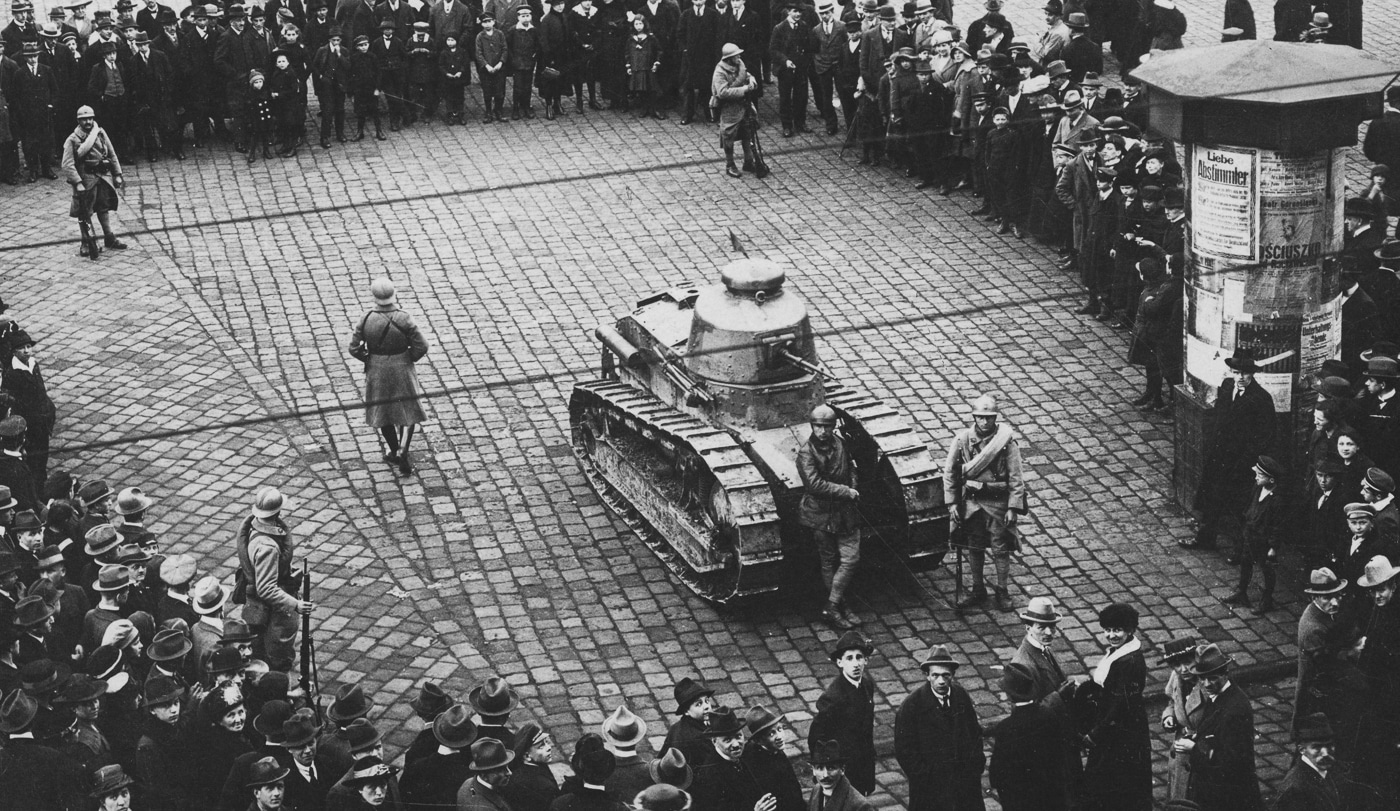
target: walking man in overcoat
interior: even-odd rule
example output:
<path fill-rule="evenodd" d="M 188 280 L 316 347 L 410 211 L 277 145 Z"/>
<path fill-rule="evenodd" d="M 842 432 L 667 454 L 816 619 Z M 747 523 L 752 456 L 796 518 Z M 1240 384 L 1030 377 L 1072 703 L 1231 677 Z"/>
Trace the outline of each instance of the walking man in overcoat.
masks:
<path fill-rule="evenodd" d="M 981 791 L 981 777 L 985 761 L 982 743 L 982 730 L 975 707 L 967 691 L 955 682 L 955 673 L 960 663 L 951 656 L 945 646 L 934 646 L 919 663 L 926 676 L 926 682 L 909 695 L 900 706 L 895 719 L 895 755 L 909 780 L 909 811 L 982 811 L 985 807 Z"/>
<path fill-rule="evenodd" d="M 843 438 L 837 433 L 837 414 L 833 408 L 824 404 L 814 408 L 809 416 L 811 435 L 798 454 L 798 470 L 805 489 L 799 508 L 799 522 L 812 531 L 821 560 L 822 574 L 829 595 L 821 616 L 841 629 L 853 627 L 860 621 L 844 604 L 844 595 L 854 575 L 860 559 L 860 545 L 857 473 Z"/>
<path fill-rule="evenodd" d="M 1214 643 L 1199 647 L 1192 673 L 1200 679 L 1207 701 L 1200 725 L 1194 737 L 1181 737 L 1173 743 L 1173 750 L 1188 754 L 1191 775 L 1187 797 L 1198 804 L 1200 811 L 1260 811 L 1262 804 L 1256 772 L 1254 752 L 1255 729 L 1250 699 L 1241 689 L 1230 682 L 1228 671 L 1231 661 Z"/>
<path fill-rule="evenodd" d="M 958 608 L 976 607 L 987 600 L 983 569 L 987 550 L 992 551 L 997 581 L 995 587 L 997 607 L 1004 612 L 1011 609 L 1008 586 L 1011 554 L 1020 548 L 1015 524 L 1027 509 L 1020 454 L 1015 433 L 1008 425 L 998 425 L 998 409 L 994 395 L 984 394 L 973 403 L 973 426 L 959 431 L 950 444 L 944 467 L 945 500 L 950 507 L 951 528 L 969 550 L 973 585 L 968 596 L 958 603 Z"/>
<path fill-rule="evenodd" d="M 809 728 L 809 751 L 815 752 L 819 741 L 837 741 L 847 762 L 846 773 L 852 786 L 867 796 L 875 788 L 874 709 L 873 705 L 874 685 L 866 672 L 869 660 L 874 651 L 874 646 L 857 632 L 848 630 L 839 640 L 830 657 L 841 671 L 816 702 L 816 714 Z"/>

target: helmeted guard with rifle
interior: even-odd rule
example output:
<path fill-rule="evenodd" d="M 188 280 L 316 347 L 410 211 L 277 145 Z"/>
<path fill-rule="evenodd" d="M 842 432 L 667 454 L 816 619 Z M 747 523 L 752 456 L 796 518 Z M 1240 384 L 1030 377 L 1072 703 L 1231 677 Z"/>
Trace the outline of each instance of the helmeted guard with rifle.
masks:
<path fill-rule="evenodd" d="M 289 673 L 293 662 L 299 615 L 308 616 L 315 607 L 311 601 L 297 597 L 303 587 L 305 574 L 293 570 L 294 545 L 289 529 L 280 514 L 284 503 L 283 495 L 275 487 L 264 487 L 257 494 L 250 514 L 242 523 L 237 534 L 237 551 L 239 566 L 235 580 L 234 602 L 244 604 L 244 620 L 259 637 L 254 654 L 266 660 L 272 669 Z"/>
<path fill-rule="evenodd" d="M 987 596 L 983 571 L 987 549 L 991 549 L 997 576 L 995 588 L 998 609 L 1005 611 L 1011 608 L 1008 587 L 1011 554 L 1020 548 L 1016 525 L 1019 516 L 1027 510 L 1021 459 L 1015 433 L 1009 426 L 997 424 L 998 412 L 995 397 L 985 393 L 973 403 L 973 426 L 959 431 L 950 444 L 944 470 L 945 499 L 950 509 L 951 533 L 960 557 L 963 547 L 968 548 L 972 573 L 972 587 L 967 597 L 956 604 L 960 609 L 985 603 Z"/>

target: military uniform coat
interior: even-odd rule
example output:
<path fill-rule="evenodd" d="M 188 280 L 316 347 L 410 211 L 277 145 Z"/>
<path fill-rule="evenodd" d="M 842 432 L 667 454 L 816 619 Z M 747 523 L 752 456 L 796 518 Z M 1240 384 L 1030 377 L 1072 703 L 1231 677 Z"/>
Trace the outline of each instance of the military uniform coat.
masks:
<path fill-rule="evenodd" d="M 352 341 L 352 355 L 365 361 L 366 385 L 366 423 L 374 427 L 415 425 L 426 418 L 417 398 L 423 393 L 412 366 L 428 352 L 427 343 L 411 317 L 396 305 L 385 305 L 367 313 L 356 328 Z M 364 356 L 357 354 L 356 347 L 362 348 Z"/>
<path fill-rule="evenodd" d="M 797 463 L 798 471 L 805 488 L 799 507 L 799 521 L 802 526 L 815 530 L 842 535 L 858 530 L 860 516 L 856 498 L 857 473 L 847 450 L 844 439 L 835 435 L 825 448 L 815 443 L 810 437 L 799 452 Z"/>
<path fill-rule="evenodd" d="M 863 794 L 873 792 L 875 784 L 875 752 L 873 736 L 874 715 L 873 698 L 875 687 L 868 673 L 858 685 L 852 683 L 843 675 L 839 675 L 831 682 L 817 702 L 815 716 L 809 728 L 808 751 L 812 751 L 817 741 L 835 740 L 839 743 L 841 753 L 847 758 L 846 774 L 855 788 Z"/>
<path fill-rule="evenodd" d="M 953 683 L 946 708 L 926 681 L 902 702 L 895 719 L 895 756 L 909 780 L 909 811 L 982 811 L 985 807 L 981 790 L 981 777 L 986 760 L 982 745 L 982 730 L 975 707 L 965 689 Z"/>

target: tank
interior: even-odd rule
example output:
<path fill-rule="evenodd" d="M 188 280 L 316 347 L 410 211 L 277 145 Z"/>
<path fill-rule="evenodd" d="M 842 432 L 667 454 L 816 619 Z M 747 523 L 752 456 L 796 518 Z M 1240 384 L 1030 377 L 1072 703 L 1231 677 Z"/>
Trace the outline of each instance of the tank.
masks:
<path fill-rule="evenodd" d="M 805 301 L 783 286 L 787 276 L 780 264 L 762 259 L 741 259 L 723 267 L 719 285 L 674 287 L 640 300 L 633 311 L 612 325 L 597 326 L 595 335 L 602 345 L 601 378 L 574 386 L 570 402 L 571 433 L 576 457 L 601 497 L 684 583 L 705 599 L 725 604 L 771 593 L 800 576 L 802 550 L 811 550 L 809 532 L 796 522 L 803 487 L 796 467 L 797 453 L 811 435 L 806 416 L 821 402 L 837 411 L 840 430 L 857 467 L 864 557 L 894 556 L 915 572 L 937 567 L 948 550 L 940 466 L 900 414 L 869 395 L 835 380 L 822 366 Z"/>

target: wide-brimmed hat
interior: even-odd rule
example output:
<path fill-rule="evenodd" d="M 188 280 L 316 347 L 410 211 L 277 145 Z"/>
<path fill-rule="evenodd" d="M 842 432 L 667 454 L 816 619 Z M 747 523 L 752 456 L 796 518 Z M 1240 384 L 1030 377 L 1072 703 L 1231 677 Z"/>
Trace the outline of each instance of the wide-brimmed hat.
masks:
<path fill-rule="evenodd" d="M 1395 359 L 1387 357 L 1373 355 L 1368 361 L 1362 376 L 1383 380 L 1395 380 L 1400 377 L 1400 363 Z"/>
<path fill-rule="evenodd" d="M 624 702 L 617 707 L 614 711 L 600 726 L 600 734 L 615 747 L 622 749 L 634 749 L 647 734 L 647 723 L 643 718 L 631 712 Z"/>
<path fill-rule="evenodd" d="M 22 732 L 32 724 L 38 711 L 38 703 L 33 696 L 22 690 L 14 690 L 0 702 L 0 732 L 11 734 Z"/>
<path fill-rule="evenodd" d="M 835 646 L 830 652 L 829 657 L 833 662 L 837 661 L 849 650 L 859 650 L 869 658 L 874 653 L 874 645 L 865 637 L 857 631 L 846 631 L 838 640 Z"/>
<path fill-rule="evenodd" d="M 104 592 L 113 592 L 131 587 L 131 572 L 128 567 L 120 564 L 106 564 L 99 569 L 98 578 L 93 585 L 94 590 Z"/>
<path fill-rule="evenodd" d="M 335 735 L 347 743 L 352 753 L 367 750 L 380 743 L 383 738 L 382 733 L 365 718 L 357 718 L 342 729 L 336 731 Z"/>
<path fill-rule="evenodd" d="M 154 559 L 154 555 L 136 543 L 125 543 L 120 545 L 116 551 L 116 559 L 118 563 L 129 566 L 140 565 L 144 566 L 148 564 Z"/>
<path fill-rule="evenodd" d="M 1298 743 L 1324 743 L 1334 741 L 1335 737 L 1333 730 L 1325 714 L 1318 711 L 1305 716 L 1297 722 L 1295 735 Z"/>
<path fill-rule="evenodd" d="M 409 702 L 410 707 L 421 717 L 428 719 L 434 718 L 454 704 L 453 699 L 446 695 L 440 686 L 432 682 L 425 682 L 420 688 L 418 695 Z"/>
<path fill-rule="evenodd" d="M 1365 566 L 1362 576 L 1358 578 L 1357 585 L 1364 588 L 1372 588 L 1383 585 L 1396 577 L 1400 572 L 1400 567 L 1393 566 L 1387 556 L 1377 555 L 1371 558 Z"/>
<path fill-rule="evenodd" d="M 107 523 L 102 523 L 89 529 L 84 535 L 85 545 L 84 552 L 94 558 L 102 556 L 114 550 L 120 545 L 122 537 L 115 527 Z"/>
<path fill-rule="evenodd" d="M 271 742 L 280 744 L 283 724 L 292 717 L 293 709 L 288 701 L 277 699 L 263 702 L 252 722 L 253 729 Z"/>
<path fill-rule="evenodd" d="M 578 762 L 575 766 L 575 770 L 578 777 L 584 784 L 602 785 L 610 778 L 616 769 L 616 757 L 613 752 L 604 749 L 596 751 L 591 751 L 578 758 Z"/>
<path fill-rule="evenodd" d="M 253 632 L 247 623 L 238 619 L 225 619 L 223 631 L 220 641 L 223 644 L 232 644 L 247 643 L 255 641 L 259 635 Z"/>
<path fill-rule="evenodd" d="M 1368 348 L 1359 353 L 1359 358 L 1364 361 L 1368 361 L 1377 356 L 1395 359 L 1400 357 L 1400 344 L 1386 340 L 1380 340 L 1375 342 Z M 1400 240 L 1392 243 L 1400 247 Z"/>
<path fill-rule="evenodd" d="M 744 729 L 745 724 L 730 707 L 720 706 L 705 715 L 705 728 L 702 734 L 706 737 L 720 737 L 738 734 Z"/>
<path fill-rule="evenodd" d="M 70 668 L 65 664 L 45 659 L 39 659 L 23 665 L 20 670 L 20 684 L 22 690 L 36 697 L 42 697 L 65 686 L 72 674 Z"/>
<path fill-rule="evenodd" d="M 27 628 L 38 625 L 52 617 L 56 612 L 53 606 L 49 605 L 42 596 L 33 595 L 25 597 L 19 601 L 14 610 L 13 624 L 17 627 Z"/>
<path fill-rule="evenodd" d="M 333 722 L 345 724 L 364 717 L 373 709 L 373 702 L 364 692 L 359 684 L 343 685 L 338 688 L 333 701 L 326 714 Z"/>
<path fill-rule="evenodd" d="M 1311 22 L 1309 24 L 1311 28 L 1321 30 L 1329 30 L 1332 26 L 1328 12 L 1314 12 Z"/>
<path fill-rule="evenodd" d="M 193 611 L 200 615 L 213 615 L 222 609 L 227 601 L 229 594 L 217 578 L 211 575 L 207 575 L 195 583 L 190 592 L 190 604 Z"/>
<path fill-rule="evenodd" d="M 1215 674 L 1226 670 L 1232 662 L 1232 658 L 1224 654 L 1216 643 L 1210 643 L 1199 646 L 1196 650 L 1196 660 L 1189 671 L 1196 676 L 1206 676 Z"/>
<path fill-rule="evenodd" d="M 1245 347 L 1241 347 L 1236 349 L 1233 355 L 1225 360 L 1225 364 L 1234 371 L 1253 373 L 1258 371 L 1259 367 L 1257 363 L 1252 349 Z"/>
<path fill-rule="evenodd" d="M 254 788 L 271 784 L 285 779 L 290 773 L 290 768 L 282 766 L 274 757 L 268 756 L 255 761 L 249 769 L 246 787 Z"/>
<path fill-rule="evenodd" d="M 104 797 L 136 783 L 133 779 L 126 774 L 120 764 L 103 765 L 93 773 L 93 788 L 89 795 L 96 798 Z"/>
<path fill-rule="evenodd" d="M 898 12 L 892 7 L 894 6 L 885 5 L 878 8 L 877 12 L 878 18 L 882 21 L 893 21 L 898 19 Z"/>
<path fill-rule="evenodd" d="M 693 770 L 680 749 L 673 747 L 667 749 L 661 757 L 652 760 L 648 766 L 648 771 L 654 783 L 665 783 L 680 789 L 687 789 L 693 781 Z"/>
<path fill-rule="evenodd" d="M 318 739 L 322 727 L 316 722 L 314 713 L 309 709 L 304 708 L 299 710 L 283 723 L 282 730 L 280 734 L 280 745 L 290 749 L 303 747 Z"/>
<path fill-rule="evenodd" d="M 1344 590 L 1348 584 L 1348 580 L 1340 579 L 1328 566 L 1310 571 L 1309 586 L 1303 590 L 1305 594 L 1321 596 L 1336 594 Z"/>
<path fill-rule="evenodd" d="M 779 724 L 783 719 L 783 715 L 774 713 L 762 705 L 755 705 L 746 711 L 745 727 L 750 737 L 755 736 Z"/>
<path fill-rule="evenodd" d="M 114 511 L 119 515 L 126 516 L 149 510 L 155 503 L 153 499 L 147 496 L 137 487 L 124 488 L 118 495 Z"/>
<path fill-rule="evenodd" d="M 921 668 L 926 674 L 933 666 L 942 666 L 955 671 L 962 663 L 954 659 L 948 650 L 947 646 L 938 645 L 930 648 L 919 662 Z"/>
<path fill-rule="evenodd" d="M 49 545 L 41 548 L 36 557 L 36 569 L 41 572 L 66 562 L 59 547 L 55 545 Z"/>
<path fill-rule="evenodd" d="M 1171 664 L 1193 656 L 1196 652 L 1196 644 L 1194 639 L 1188 637 L 1169 640 L 1163 647 L 1161 664 Z"/>
<path fill-rule="evenodd" d="M 440 745 L 459 750 L 466 748 L 476 739 L 477 728 L 471 719 L 470 713 L 464 705 L 455 704 L 438 714 L 432 725 L 433 735 Z"/>
<path fill-rule="evenodd" d="M 1033 597 L 1027 606 L 1018 616 L 1022 621 L 1048 625 L 1058 624 L 1063 616 L 1055 610 L 1054 601 L 1048 597 Z"/>
<path fill-rule="evenodd" d="M 1015 703 L 1035 700 L 1035 686 L 1034 675 L 1027 666 L 1015 662 L 1007 664 L 1004 668 L 1001 680 L 1001 688 L 1007 695 L 1008 699 Z"/>
<path fill-rule="evenodd" d="M 684 714 L 695 701 L 704 696 L 713 696 L 715 691 L 703 683 L 688 677 L 683 677 L 674 685 L 673 694 L 676 705 L 675 714 L 679 715 Z"/>
<path fill-rule="evenodd" d="M 468 702 L 477 713 L 483 717 L 506 716 L 518 706 L 518 696 L 506 680 L 498 676 L 491 676 L 484 682 L 471 690 L 468 696 Z"/>
<path fill-rule="evenodd" d="M 808 760 L 811 765 L 823 766 L 844 763 L 847 759 L 841 749 L 839 742 L 835 740 L 820 740 L 812 743 L 811 750 Z"/>
<path fill-rule="evenodd" d="M 469 768 L 475 772 L 484 772 L 489 771 L 507 766 L 513 758 L 513 752 L 500 741 L 494 738 L 482 738 L 475 741 L 471 746 L 472 760 Z"/>
<path fill-rule="evenodd" d="M 57 697 L 53 699 L 53 704 L 81 704 L 99 699 L 106 694 L 108 685 L 105 681 L 84 673 L 79 673 L 71 676 Z"/>

